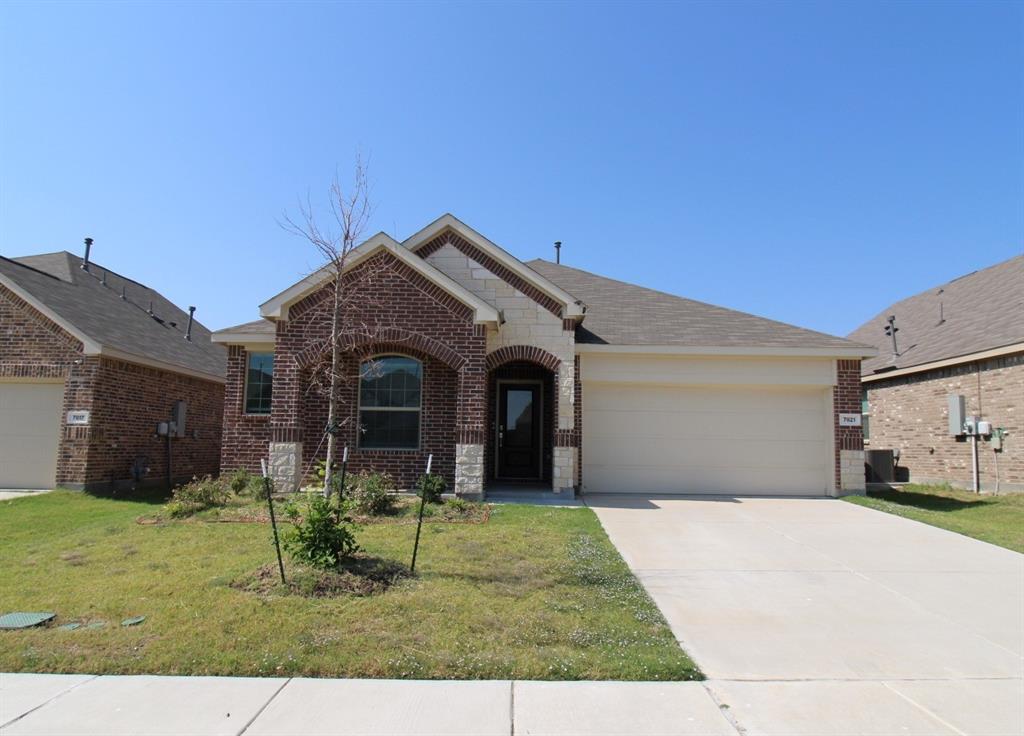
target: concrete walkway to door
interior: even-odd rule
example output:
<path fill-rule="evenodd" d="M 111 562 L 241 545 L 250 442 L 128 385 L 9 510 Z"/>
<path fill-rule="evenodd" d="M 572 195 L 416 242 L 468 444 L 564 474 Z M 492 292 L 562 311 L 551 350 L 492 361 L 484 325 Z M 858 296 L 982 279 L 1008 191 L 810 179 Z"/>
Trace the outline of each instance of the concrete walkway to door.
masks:
<path fill-rule="evenodd" d="M 595 510 L 612 540 L 666 616 L 676 636 L 709 678 L 706 687 L 748 734 L 907 733 L 1022 734 L 1024 726 L 1024 555 L 922 524 L 834 499 L 588 496 L 587 504 Z"/>

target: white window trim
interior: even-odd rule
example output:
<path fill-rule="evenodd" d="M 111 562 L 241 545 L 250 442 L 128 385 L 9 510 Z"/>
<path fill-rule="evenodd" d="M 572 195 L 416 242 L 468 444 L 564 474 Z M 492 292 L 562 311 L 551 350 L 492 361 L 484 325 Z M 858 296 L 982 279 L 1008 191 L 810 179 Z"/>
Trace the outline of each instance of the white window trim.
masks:
<path fill-rule="evenodd" d="M 360 361 L 357 392 L 356 450 L 368 452 L 419 452 L 422 448 L 422 432 L 424 387 L 426 380 L 426 371 L 424 361 L 417 357 L 405 354 L 389 352 L 381 355 L 375 355 Z M 367 447 L 362 444 L 362 427 L 361 416 L 364 409 L 362 405 L 362 388 L 363 372 L 362 367 L 365 363 L 393 357 L 404 358 L 415 361 L 420 367 L 420 387 L 419 406 L 415 408 L 407 407 L 366 407 L 365 411 L 403 412 L 414 411 L 418 412 L 417 431 L 417 442 L 415 447 Z"/>

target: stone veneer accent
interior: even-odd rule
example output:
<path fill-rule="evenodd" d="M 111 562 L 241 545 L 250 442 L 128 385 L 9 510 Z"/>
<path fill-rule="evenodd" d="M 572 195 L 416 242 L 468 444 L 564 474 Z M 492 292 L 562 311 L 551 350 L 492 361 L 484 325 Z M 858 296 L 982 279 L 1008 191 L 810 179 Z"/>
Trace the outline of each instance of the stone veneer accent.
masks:
<path fill-rule="evenodd" d="M 444 233 L 417 251 L 431 264 L 465 288 L 500 310 L 504 321 L 498 328 L 487 330 L 487 368 L 493 371 L 497 366 L 514 361 L 531 362 L 555 372 L 556 395 L 547 397 L 546 401 L 554 401 L 556 408 L 554 445 L 565 447 L 578 443 L 574 407 L 576 398 L 574 369 L 575 359 L 575 335 L 562 318 L 561 309 L 553 308 L 553 301 L 498 264 L 455 233 Z M 565 476 L 556 481 L 553 453 L 551 473 L 552 483 L 565 483 Z"/>
<path fill-rule="evenodd" d="M 271 442 L 269 446 L 269 465 L 268 472 L 274 484 L 274 488 L 288 491 L 295 490 L 301 485 L 303 472 L 302 442 Z"/>
<path fill-rule="evenodd" d="M 457 444 L 455 450 L 455 493 L 460 497 L 479 500 L 483 498 L 483 470 L 484 449 L 482 444 Z"/>
<path fill-rule="evenodd" d="M 556 493 L 568 492 L 572 494 L 576 485 L 575 480 L 576 448 L 570 447 L 554 447 L 552 489 Z"/>
<path fill-rule="evenodd" d="M 959 441 L 948 433 L 948 394 L 964 395 L 967 415 L 979 415 L 1008 432 L 1001 452 L 995 452 L 990 441 L 979 441 L 979 471 L 982 490 L 995 491 L 997 469 L 1002 492 L 1024 492 L 1024 352 L 864 383 L 867 392 L 869 423 L 868 449 L 897 449 L 901 451 L 900 466 L 908 468 L 911 482 L 946 483 L 970 489 L 972 481 L 972 459 L 970 442 Z"/>
<path fill-rule="evenodd" d="M 862 494 L 866 491 L 865 460 L 865 454 L 863 450 L 845 450 L 840 450 L 840 490 L 843 495 L 856 494 Z"/>

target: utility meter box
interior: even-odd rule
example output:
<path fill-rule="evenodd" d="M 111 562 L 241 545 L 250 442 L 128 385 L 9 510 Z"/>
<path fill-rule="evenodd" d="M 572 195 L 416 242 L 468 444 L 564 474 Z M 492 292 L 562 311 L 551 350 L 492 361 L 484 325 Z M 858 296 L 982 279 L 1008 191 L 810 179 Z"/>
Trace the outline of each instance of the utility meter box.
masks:
<path fill-rule="evenodd" d="M 180 400 L 175 402 L 172 412 L 172 424 L 174 428 L 176 437 L 181 438 L 185 437 L 186 429 L 186 422 L 187 402 Z"/>
<path fill-rule="evenodd" d="M 952 436 L 960 436 L 964 434 L 964 427 L 966 418 L 965 413 L 965 400 L 963 395 L 948 395 L 948 411 L 949 433 Z"/>

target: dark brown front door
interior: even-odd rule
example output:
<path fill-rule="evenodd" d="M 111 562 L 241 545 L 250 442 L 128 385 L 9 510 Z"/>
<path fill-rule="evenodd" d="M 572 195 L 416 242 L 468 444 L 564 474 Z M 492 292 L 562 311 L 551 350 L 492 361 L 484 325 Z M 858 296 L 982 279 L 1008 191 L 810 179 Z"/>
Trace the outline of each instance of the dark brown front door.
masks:
<path fill-rule="evenodd" d="M 503 383 L 499 385 L 497 474 L 498 478 L 515 479 L 541 479 L 540 461 L 541 418 L 540 409 L 540 384 Z"/>

